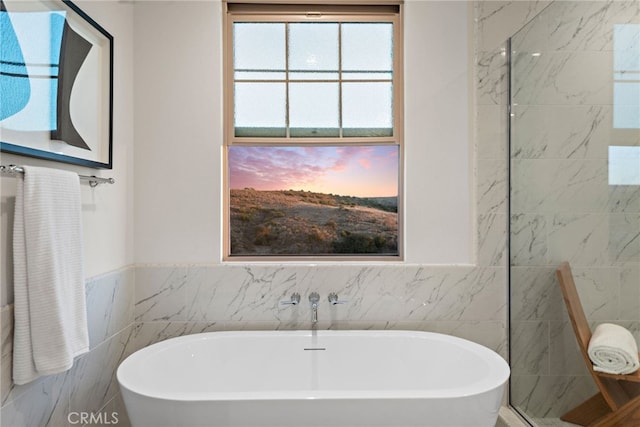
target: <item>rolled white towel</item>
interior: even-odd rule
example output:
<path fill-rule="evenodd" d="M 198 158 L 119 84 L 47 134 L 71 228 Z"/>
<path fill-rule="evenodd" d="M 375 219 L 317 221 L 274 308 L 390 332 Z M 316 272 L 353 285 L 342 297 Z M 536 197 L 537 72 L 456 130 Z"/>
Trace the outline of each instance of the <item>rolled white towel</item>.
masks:
<path fill-rule="evenodd" d="M 632 373 L 640 368 L 637 344 L 632 334 L 625 328 L 616 324 L 604 323 L 597 326 L 590 340 L 588 348 L 588 354 L 594 365 L 593 368 L 596 371 L 614 374 L 627 374 Z"/>

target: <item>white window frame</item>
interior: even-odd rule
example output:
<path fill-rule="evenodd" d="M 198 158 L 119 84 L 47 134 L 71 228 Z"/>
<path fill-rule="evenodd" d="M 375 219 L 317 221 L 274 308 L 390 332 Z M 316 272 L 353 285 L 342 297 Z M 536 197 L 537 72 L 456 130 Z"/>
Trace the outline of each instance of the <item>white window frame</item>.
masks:
<path fill-rule="evenodd" d="M 238 1 L 228 0 L 223 2 L 223 43 L 224 47 L 223 60 L 224 77 L 223 94 L 224 109 L 223 178 L 223 261 L 240 261 L 244 262 L 263 261 L 402 261 L 404 256 L 403 198 L 404 184 L 404 143 L 403 107 L 404 103 L 402 2 L 373 0 L 368 1 L 346 0 L 320 1 L 316 2 L 304 0 L 265 2 L 258 0 Z M 399 154 L 398 183 L 398 255 L 380 255 L 374 254 L 350 255 L 346 254 L 324 255 L 285 255 L 263 256 L 231 255 L 230 238 L 230 198 L 228 156 L 228 148 L 235 145 L 256 146 L 336 146 L 397 145 Z M 292 137 L 288 135 L 282 138 L 241 136 L 236 136 L 234 126 L 233 26 L 234 22 L 270 22 L 285 23 L 310 22 L 388 22 L 393 24 L 393 98 L 392 102 L 393 114 L 393 135 L 379 137 Z"/>

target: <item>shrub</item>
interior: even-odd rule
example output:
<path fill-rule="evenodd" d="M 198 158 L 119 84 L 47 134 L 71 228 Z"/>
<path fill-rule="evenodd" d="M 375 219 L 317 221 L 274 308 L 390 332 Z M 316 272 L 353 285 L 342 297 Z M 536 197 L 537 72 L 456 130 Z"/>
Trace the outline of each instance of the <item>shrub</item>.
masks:
<path fill-rule="evenodd" d="M 378 248 L 376 246 L 373 238 L 363 234 L 356 233 L 354 234 L 343 235 L 341 240 L 332 242 L 333 251 L 336 253 L 348 253 L 352 254 L 359 253 L 374 253 L 378 252 Z"/>
<path fill-rule="evenodd" d="M 257 245 L 267 245 L 277 237 L 272 234 L 272 230 L 270 226 L 259 226 L 256 232 L 256 236 L 254 242 Z"/>
<path fill-rule="evenodd" d="M 314 227 L 311 231 L 307 236 L 307 239 L 311 242 L 321 242 L 325 240 L 323 235 L 320 230 Z"/>
<path fill-rule="evenodd" d="M 376 235 L 373 240 L 375 245 L 377 249 L 381 249 L 385 246 L 386 242 L 387 241 L 385 237 L 381 235 Z"/>

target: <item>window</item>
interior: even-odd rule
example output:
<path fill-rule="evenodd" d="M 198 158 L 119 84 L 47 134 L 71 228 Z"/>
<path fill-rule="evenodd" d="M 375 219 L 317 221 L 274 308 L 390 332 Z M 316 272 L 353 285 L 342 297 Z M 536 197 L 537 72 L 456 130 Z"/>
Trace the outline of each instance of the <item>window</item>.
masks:
<path fill-rule="evenodd" d="M 613 68 L 614 72 L 613 85 L 613 130 L 608 150 L 608 160 L 609 186 L 640 186 L 640 148 L 637 144 L 640 126 L 640 24 L 614 24 L 613 29 Z"/>
<path fill-rule="evenodd" d="M 614 29 L 614 110 L 613 124 L 615 129 L 640 129 L 640 24 L 615 24 Z"/>
<path fill-rule="evenodd" d="M 369 6 L 294 5 L 245 4 L 228 2 L 225 20 L 225 192 L 224 249 L 225 259 L 317 258 L 372 257 L 397 260 L 401 258 L 402 118 L 402 52 L 399 4 Z"/>

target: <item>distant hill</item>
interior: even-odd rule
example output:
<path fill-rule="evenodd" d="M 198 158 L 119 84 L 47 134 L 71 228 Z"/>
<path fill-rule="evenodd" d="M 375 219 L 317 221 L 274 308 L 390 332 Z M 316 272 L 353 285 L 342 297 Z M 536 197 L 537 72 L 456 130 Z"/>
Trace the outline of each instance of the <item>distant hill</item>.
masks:
<path fill-rule="evenodd" d="M 230 190 L 230 229 L 231 255 L 270 255 L 365 254 L 398 255 L 398 207 L 397 197 L 363 198 L 294 190 L 278 191 L 260 191 L 249 188 Z"/>

